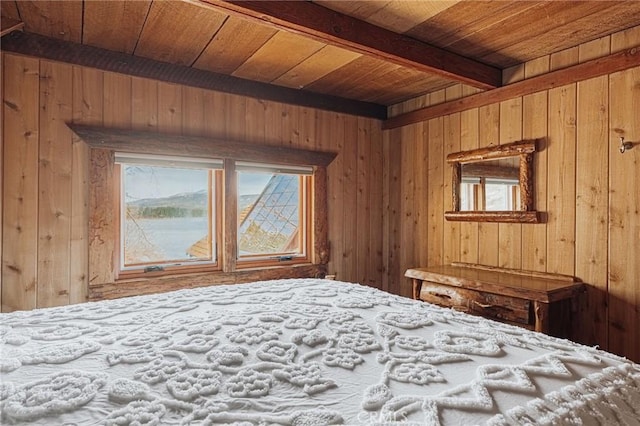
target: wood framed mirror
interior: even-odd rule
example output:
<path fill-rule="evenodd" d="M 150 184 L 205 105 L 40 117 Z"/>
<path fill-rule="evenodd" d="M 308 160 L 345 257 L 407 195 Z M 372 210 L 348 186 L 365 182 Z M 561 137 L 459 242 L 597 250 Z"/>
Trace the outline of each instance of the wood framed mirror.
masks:
<path fill-rule="evenodd" d="M 452 201 L 453 211 L 445 211 L 445 219 L 453 221 L 505 222 L 518 223 L 539 223 L 542 215 L 534 209 L 534 189 L 533 156 L 541 140 L 523 140 L 507 144 L 467 151 L 452 153 L 447 156 L 447 162 L 452 165 Z"/>

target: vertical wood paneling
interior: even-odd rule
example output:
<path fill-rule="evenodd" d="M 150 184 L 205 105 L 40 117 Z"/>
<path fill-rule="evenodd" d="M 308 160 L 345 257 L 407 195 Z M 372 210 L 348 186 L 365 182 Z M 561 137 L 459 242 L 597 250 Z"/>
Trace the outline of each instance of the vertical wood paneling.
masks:
<path fill-rule="evenodd" d="M 241 141 L 245 139 L 246 131 L 245 121 L 247 112 L 246 103 L 247 105 L 247 99 L 238 95 L 225 94 L 225 136 L 231 139 Z"/>
<path fill-rule="evenodd" d="M 146 131 L 156 131 L 158 126 L 158 86 L 157 82 L 151 80 L 134 77 L 132 77 L 131 86 L 131 114 L 131 123 L 132 129 Z"/>
<path fill-rule="evenodd" d="M 399 146 L 401 153 L 400 184 L 401 203 L 399 211 L 399 227 L 400 231 L 399 236 L 400 239 L 398 243 L 400 248 L 398 255 L 401 274 L 416 261 L 416 245 L 408 243 L 415 237 L 416 222 L 415 199 L 415 178 L 418 173 L 415 154 L 418 141 L 416 137 L 417 123 L 400 129 L 401 145 Z M 399 294 L 409 294 L 405 280 L 400 280 L 398 290 Z"/>
<path fill-rule="evenodd" d="M 453 184 L 452 179 L 452 167 L 446 160 L 447 155 L 451 153 L 460 151 L 460 113 L 455 113 L 444 117 L 444 139 L 443 172 L 444 184 L 442 193 L 444 210 L 449 211 L 453 210 L 452 199 Z M 450 221 L 444 220 L 444 227 L 443 254 L 443 262 L 447 264 L 460 259 L 460 222 Z M 461 85 L 457 85 L 445 90 L 446 101 L 450 101 L 459 98 L 462 94 L 461 89 Z"/>
<path fill-rule="evenodd" d="M 538 139 L 542 141 L 534 158 L 534 183 L 535 187 L 534 204 L 537 210 L 547 212 L 547 155 L 548 103 L 548 93 L 544 91 L 523 97 L 523 139 Z M 546 223 L 523 226 L 522 231 L 522 269 L 534 271 L 545 271 L 547 262 L 546 241 Z M 525 78 L 530 78 L 537 75 L 543 74 L 549 71 L 549 57 L 545 56 L 525 64 Z"/>
<path fill-rule="evenodd" d="M 389 285 L 391 274 L 390 256 L 391 236 L 392 219 L 390 216 L 390 197 L 391 177 L 390 179 L 391 166 L 389 162 L 389 157 L 390 135 L 393 131 L 383 131 L 382 134 L 382 199 L 382 224 L 381 231 L 383 236 L 382 243 L 383 274 L 380 289 L 385 291 L 389 291 Z"/>
<path fill-rule="evenodd" d="M 499 228 L 498 265 L 501 267 L 521 269 L 522 247 L 522 224 L 516 224 L 500 223 Z M 517 141 L 522 139 L 522 98 L 516 98 L 511 100 L 505 101 L 500 103 L 500 130 L 499 142 L 502 144 Z M 524 76 L 523 70 L 525 69 L 521 68 L 517 71 L 522 71 L 512 76 L 514 80 Z"/>
<path fill-rule="evenodd" d="M 65 93 L 46 79 L 39 81 L 40 60 L 3 53 L 3 226 L 2 309 L 7 310 L 37 307 L 36 293 L 51 295 L 46 286 L 39 288 L 38 264 L 42 272 L 50 266 L 38 254 L 51 253 L 37 237 L 47 235 L 42 203 L 58 185 L 37 177 L 46 170 L 38 161 L 39 152 L 46 152 L 43 120 L 56 118 L 47 111 L 38 112 L 40 94 L 57 100 L 72 96 L 73 121 L 117 127 L 155 128 L 166 133 L 202 133 L 235 139 L 330 150 L 339 154 L 329 169 L 329 231 L 332 254 L 329 272 L 336 272 L 339 279 L 370 282 L 395 293 L 404 293 L 408 283 L 403 277 L 405 267 L 458 260 L 577 275 L 601 293 L 590 294 L 588 306 L 582 318 L 594 324 L 577 337 L 606 348 L 607 333 L 611 350 L 639 360 L 638 339 L 638 245 L 638 149 L 623 154 L 617 153 L 617 136 L 624 133 L 628 140 L 638 141 L 638 69 L 526 96 L 518 107 L 510 101 L 381 133 L 379 122 L 350 116 L 153 82 L 78 67 L 73 69 L 72 87 Z M 544 139 L 546 147 L 535 156 L 536 182 L 536 206 L 548 215 L 546 224 L 505 227 L 495 224 L 458 223 L 456 232 L 443 220 L 449 171 L 445 163 L 446 154 L 457 147 L 469 149 L 517 140 L 518 136 Z M 104 202 L 99 193 L 112 187 L 108 173 L 106 182 L 87 183 L 88 151 L 81 141 L 74 139 L 71 148 L 70 218 L 69 247 L 53 258 L 53 270 L 68 270 L 69 302 L 82 300 L 85 282 L 111 281 L 112 259 L 106 259 L 87 276 L 86 258 L 82 258 L 82 245 L 98 243 L 86 232 L 87 191 L 93 203 Z M 607 41 L 602 40 L 525 64 L 517 70 L 528 77 L 601 55 Z M 611 51 L 638 44 L 638 30 L 634 29 L 611 37 Z M 404 104 L 408 107 L 445 100 L 444 90 Z M 97 151 L 91 156 L 95 166 L 110 167 L 110 158 Z M 112 216 L 96 218 L 103 226 L 111 226 Z M 390 113 L 402 112 L 402 108 L 390 107 Z M 601 136 L 609 125 L 606 141 Z"/>
<path fill-rule="evenodd" d="M 182 130 L 182 92 L 181 87 L 176 85 L 159 82 L 157 84 L 158 90 L 157 94 L 158 104 L 158 131 L 165 133 L 174 133 L 179 134 Z"/>
<path fill-rule="evenodd" d="M 38 187 L 39 196 L 38 229 L 38 270 L 37 303 L 38 307 L 49 307 L 69 304 L 70 266 L 70 222 L 72 206 L 71 176 L 72 168 L 72 138 L 70 129 L 64 124 L 72 118 L 72 66 L 44 61 L 40 62 L 40 127 Z"/>
<path fill-rule="evenodd" d="M 428 229 L 429 237 L 427 242 L 428 246 L 428 255 L 429 265 L 435 265 L 442 264 L 443 260 L 444 219 L 443 214 L 444 208 L 443 199 L 444 177 L 444 166 L 443 162 L 444 152 L 444 119 L 443 117 L 429 120 L 428 125 L 429 150 L 428 157 L 428 176 L 429 184 L 428 197 L 429 201 L 428 216 Z M 432 104 L 444 102 L 445 96 L 445 92 L 442 91 L 431 94 L 430 100 Z"/>
<path fill-rule="evenodd" d="M 357 249 L 357 229 L 358 223 L 361 219 L 359 215 L 359 207 L 357 204 L 357 175 L 358 121 L 349 119 L 351 120 L 344 120 L 344 145 L 341 151 L 343 169 L 342 184 L 342 201 L 343 211 L 342 222 L 344 225 L 342 232 L 342 276 L 346 281 L 357 282 L 357 267 L 356 263 L 358 258 Z"/>
<path fill-rule="evenodd" d="M 574 328 L 576 337 L 580 341 L 591 344 L 602 342 L 601 347 L 607 349 L 607 266 L 608 260 L 607 245 L 600 243 L 608 239 L 608 197 L 609 141 L 608 128 L 609 108 L 608 97 L 609 82 L 608 75 L 577 83 L 577 133 L 576 156 L 576 247 L 575 274 L 590 284 L 581 314 L 581 324 Z M 610 50 L 610 41 L 608 37 L 579 47 L 579 61 L 583 62 L 592 58 L 608 54 Z"/>
<path fill-rule="evenodd" d="M 246 98 L 245 131 L 246 139 L 252 143 L 263 143 L 265 140 L 265 132 L 266 118 L 265 103 L 264 101 L 251 98 Z M 189 115 L 185 110 L 185 116 Z"/>
<path fill-rule="evenodd" d="M 206 91 L 203 97 L 204 125 L 204 130 L 206 135 L 215 138 L 220 139 L 224 137 L 225 128 L 224 121 L 224 101 L 223 94 L 218 92 L 214 92 Z M 265 128 L 267 139 L 269 139 L 269 134 Z"/>
<path fill-rule="evenodd" d="M 637 146 L 623 155 L 618 152 L 619 135 L 636 143 L 640 138 L 638 111 L 640 107 L 640 68 L 629 70 L 545 91 L 460 113 L 459 136 L 450 131 L 455 115 L 445 116 L 422 123 L 426 130 L 424 140 L 429 159 L 428 176 L 424 187 L 418 183 L 408 188 L 403 186 L 407 178 L 397 182 L 395 177 L 404 168 L 423 176 L 413 163 L 398 159 L 393 150 L 395 141 L 407 142 L 402 136 L 403 128 L 383 131 L 385 178 L 384 195 L 385 209 L 383 246 L 390 256 L 408 244 L 393 231 L 404 218 L 395 212 L 412 196 L 426 201 L 426 205 L 417 207 L 413 214 L 419 215 L 424 211 L 428 213 L 429 235 L 425 239 L 417 227 L 410 254 L 427 250 L 428 259 L 417 258 L 415 267 L 458 261 L 575 275 L 587 284 L 589 294 L 574 308 L 574 340 L 606 349 L 640 361 L 640 287 L 640 264 L 637 260 L 640 240 L 639 212 L 640 152 Z M 460 223 L 459 237 L 449 232 L 445 223 L 444 241 L 437 226 L 449 200 L 442 204 L 442 181 L 434 168 L 435 162 L 441 163 L 459 137 L 461 151 L 524 139 L 541 139 L 542 143 L 534 157 L 536 209 L 544 213 L 543 223 L 518 225 L 483 223 Z M 539 58 L 505 72 L 507 81 L 529 78 L 640 44 L 640 26 L 549 56 Z M 431 99 L 432 94 L 389 107 L 390 117 L 414 108 L 418 100 Z M 393 282 L 405 272 L 390 258 L 389 278 L 383 276 L 383 282 Z M 413 152 L 402 151 L 403 156 L 420 157 L 424 151 L 416 145 Z M 450 248 L 449 238 L 457 239 L 461 249 L 458 254 Z M 417 141 L 423 137 L 413 133 Z"/>
<path fill-rule="evenodd" d="M 103 79 L 104 94 L 103 99 L 103 123 L 105 127 L 109 127 L 130 128 L 132 116 L 132 77 L 122 75 L 113 73 L 105 72 Z"/>
<path fill-rule="evenodd" d="M 281 142 L 283 146 L 287 146 L 289 147 L 297 145 L 299 140 L 298 125 L 298 109 L 291 105 L 281 104 L 282 111 L 281 116 L 281 123 L 282 135 Z M 339 135 L 340 141 L 345 135 Z"/>
<path fill-rule="evenodd" d="M 460 150 L 472 150 L 478 148 L 479 126 L 479 109 L 475 108 L 460 113 Z M 460 261 L 470 263 L 479 263 L 478 258 L 478 223 L 472 222 L 462 222 L 460 225 Z M 467 96 L 477 91 L 466 86 L 463 89 L 463 95 Z"/>
<path fill-rule="evenodd" d="M 572 275 L 574 271 L 575 255 L 575 180 L 576 166 L 575 162 L 576 142 L 576 85 L 573 84 L 549 90 L 548 152 L 547 199 L 548 218 L 547 227 L 547 250 L 548 262 L 547 271 Z M 551 69 L 556 69 L 578 62 L 578 49 L 570 49 L 551 56 Z"/>
<path fill-rule="evenodd" d="M 387 274 L 383 283 L 383 289 L 390 292 L 397 293 L 400 287 L 401 282 L 404 281 L 403 276 L 404 271 L 401 272 L 399 260 L 401 251 L 400 232 L 399 225 L 401 220 L 399 211 L 401 198 L 400 189 L 401 152 L 400 148 L 402 142 L 400 129 L 395 129 L 385 132 L 384 146 L 383 150 L 385 175 L 384 202 L 385 224 L 383 231 L 385 238 L 383 245 Z"/>
<path fill-rule="evenodd" d="M 86 143 L 73 133 L 72 185 L 72 198 L 70 264 L 70 303 L 78 303 L 86 300 L 88 291 L 89 269 L 88 253 L 89 237 L 89 165 L 90 151 Z M 73 67 L 73 121 L 77 123 L 101 125 L 103 120 L 102 110 L 103 106 L 103 73 L 97 70 L 79 67 Z"/>
<path fill-rule="evenodd" d="M 358 128 L 357 147 L 357 180 L 356 191 L 357 220 L 355 233 L 357 260 L 355 265 L 357 270 L 354 281 L 365 284 L 370 284 L 374 282 L 372 275 L 376 272 L 370 270 L 370 263 L 366 260 L 373 255 L 370 242 L 371 236 L 370 228 L 371 206 L 370 188 L 369 185 L 371 170 L 367 165 L 371 155 L 372 146 L 369 122 L 366 118 L 358 118 L 357 123 Z"/>
<path fill-rule="evenodd" d="M 369 214 L 369 246 L 367 252 L 368 254 L 366 259 L 369 278 L 369 284 L 381 288 L 383 279 L 386 274 L 384 268 L 383 243 L 384 237 L 382 229 L 383 229 L 383 157 L 382 134 L 380 123 L 377 120 L 369 119 L 369 157 L 368 165 L 364 166 L 368 168 Z"/>
<path fill-rule="evenodd" d="M 189 87 L 182 87 L 182 106 L 183 110 L 182 117 L 182 134 L 186 134 L 200 136 L 205 133 L 204 102 L 202 90 Z"/>
<path fill-rule="evenodd" d="M 429 202 L 427 197 L 422 195 L 428 191 L 428 166 L 429 162 L 428 155 L 429 150 L 427 134 L 428 130 L 428 123 L 416 123 L 417 148 L 414 156 L 416 163 L 415 178 L 415 190 L 414 199 L 416 223 L 414 235 L 414 240 L 425 242 L 429 241 L 428 207 Z M 418 244 L 415 255 L 415 264 L 424 265 L 428 263 L 428 244 Z M 407 264 L 407 268 L 412 267 Z"/>
<path fill-rule="evenodd" d="M 499 225 L 496 223 L 479 223 L 478 228 L 478 261 L 482 264 L 493 266 L 497 266 L 499 261 L 498 257 L 499 253 Z M 498 104 L 495 104 L 479 108 L 479 146 L 484 147 L 498 144 L 499 138 L 500 109 Z"/>
<path fill-rule="evenodd" d="M 265 105 L 265 127 L 264 125 L 265 139 L 266 143 L 277 146 L 283 144 L 282 109 L 278 103 L 272 102 L 266 102 Z M 328 138 L 328 133 L 329 126 L 323 126 L 322 128 L 327 131 L 322 135 Z M 318 140 L 318 146 L 322 146 L 326 139 Z M 329 116 L 323 116 L 322 117 L 328 121 Z"/>
<path fill-rule="evenodd" d="M 3 131 L 4 155 L 3 162 L 3 269 L 2 276 L 3 310 L 29 309 L 37 306 L 36 292 L 47 305 L 85 301 L 88 283 L 105 283 L 114 281 L 116 220 L 112 194 L 114 186 L 113 158 L 108 151 L 92 150 L 64 126 L 63 121 L 122 128 L 130 128 L 179 134 L 203 134 L 221 138 L 333 151 L 339 155 L 328 169 L 330 215 L 329 230 L 332 252 L 329 270 L 343 279 L 381 286 L 384 268 L 382 224 L 383 220 L 383 162 L 382 135 L 379 121 L 272 102 L 266 102 L 79 67 L 55 64 L 5 53 L 3 66 L 4 90 Z M 49 271 L 62 271 L 65 276 L 49 280 L 50 285 L 36 280 L 39 252 L 41 256 L 40 270 L 43 275 L 51 275 Z M 114 235 L 113 239 L 100 239 L 88 226 L 89 220 L 101 229 L 100 235 Z M 66 234 L 57 232 L 63 219 Z M 103 168 L 101 173 L 90 173 L 90 168 Z M 63 214 L 52 214 L 51 200 L 55 201 L 55 211 Z M 45 78 L 38 80 L 40 66 Z"/>
<path fill-rule="evenodd" d="M 37 220 L 38 204 L 38 185 L 39 91 L 39 60 L 20 56 L 4 55 L 4 72 L 3 133 L 4 137 L 3 174 L 3 208 L 2 311 L 10 311 L 20 309 L 32 309 L 36 307 L 37 258 L 38 226 Z"/>
<path fill-rule="evenodd" d="M 316 138 L 316 149 L 323 151 L 329 151 L 334 150 L 333 143 L 331 139 L 333 137 L 331 126 L 327 124 L 330 123 L 333 117 L 333 113 L 326 111 L 318 111 L 318 119 L 319 125 L 315 126 Z M 265 131 L 267 141 L 277 146 L 278 142 L 282 137 L 281 122 L 280 117 L 282 113 L 281 109 L 276 106 L 279 105 L 268 101 L 265 112 L 266 116 Z M 327 217 L 329 228 L 328 242 L 329 246 L 329 263 L 327 269 L 327 273 L 332 275 L 340 272 L 336 268 L 337 264 L 334 260 L 336 255 L 334 248 L 331 242 L 333 238 L 336 223 L 332 223 L 330 214 L 331 206 L 334 201 L 327 199 L 328 213 Z M 327 187 L 334 184 L 330 184 L 334 171 L 331 164 L 327 169 Z M 327 196 L 331 198 L 331 193 L 329 189 Z"/>
<path fill-rule="evenodd" d="M 299 112 L 298 119 L 298 125 L 300 137 L 299 146 L 304 149 L 312 149 L 310 150 L 318 149 L 318 142 L 316 138 L 316 128 L 318 124 L 318 115 L 319 111 L 311 108 L 302 107 L 298 107 Z"/>
<path fill-rule="evenodd" d="M 640 362 L 640 333 L 638 329 L 640 322 L 640 263 L 638 254 L 640 249 L 640 149 L 640 122 L 637 117 L 640 106 L 640 68 L 636 68 L 611 75 L 609 96 L 610 108 L 609 156 L 610 160 L 609 175 L 609 281 L 609 350 Z M 640 28 L 612 36 L 611 43 L 612 51 L 640 43 Z M 622 154 L 618 150 L 620 136 L 635 143 L 634 148 Z"/>
<path fill-rule="evenodd" d="M 343 203 L 343 193 L 342 189 L 344 172 L 343 167 L 344 162 L 343 155 L 340 153 L 328 167 L 328 192 L 329 190 L 328 201 L 329 239 L 330 251 L 330 259 L 328 267 L 329 272 L 337 274 L 337 279 L 344 280 L 345 278 L 342 269 L 343 248 L 341 227 L 335 225 L 343 222 L 343 213 L 340 207 Z M 330 132 L 329 142 L 330 142 L 329 150 L 333 150 L 337 152 L 341 152 L 343 148 L 344 140 L 344 117 L 338 114 L 331 113 L 329 118 L 328 125 Z M 283 134 L 288 133 L 288 130 L 283 128 Z"/>

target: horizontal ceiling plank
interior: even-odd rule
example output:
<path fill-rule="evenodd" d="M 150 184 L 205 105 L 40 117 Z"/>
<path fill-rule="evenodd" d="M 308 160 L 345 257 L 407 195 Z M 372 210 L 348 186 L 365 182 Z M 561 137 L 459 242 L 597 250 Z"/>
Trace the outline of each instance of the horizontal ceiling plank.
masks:
<path fill-rule="evenodd" d="M 405 33 L 412 28 L 421 23 L 435 16 L 459 2 L 461 0 L 442 0 L 438 1 L 393 1 L 388 3 L 364 20 L 371 23 L 398 33 Z"/>
<path fill-rule="evenodd" d="M 640 66 L 640 45 L 610 55 L 554 71 L 492 90 L 478 93 L 464 98 L 427 107 L 416 110 L 390 118 L 383 122 L 383 129 L 391 129 L 471 109 L 480 107 L 574 83 Z"/>
<path fill-rule="evenodd" d="M 0 2 L 0 17 L 10 18 L 14 20 L 20 21 L 22 20 L 19 13 L 17 5 L 15 0 L 4 0 Z"/>
<path fill-rule="evenodd" d="M 147 16 L 134 51 L 135 55 L 172 63 L 191 66 L 197 59 L 223 24 L 228 15 L 198 5 L 184 2 L 166 1 L 154 1 Z"/>
<path fill-rule="evenodd" d="M 24 26 L 23 22 L 10 18 L 2 16 L 0 20 L 0 28 L 1 32 L 0 35 L 3 36 L 17 30 L 22 30 Z"/>
<path fill-rule="evenodd" d="M 622 29 L 638 25 L 640 14 L 640 0 L 622 3 L 614 2 L 587 2 L 601 5 L 598 7 L 592 7 L 586 10 L 581 7 L 582 15 L 572 15 L 562 14 L 563 20 L 553 28 L 547 26 L 548 30 L 527 38 L 512 38 L 511 42 L 506 46 L 487 51 L 480 57 L 486 62 L 506 67 L 530 60 L 547 54 L 551 52 L 556 52 L 579 45 L 585 41 L 590 41 L 616 32 Z M 531 39 L 535 39 L 536 43 L 531 43 Z"/>
<path fill-rule="evenodd" d="M 111 50 L 130 54 L 133 53 L 151 5 L 151 1 L 147 0 L 125 2 L 121 1 L 89 1 L 84 3 L 84 11 L 83 34 L 82 43 Z M 103 24 L 108 21 L 108 25 Z"/>
<path fill-rule="evenodd" d="M 402 35 L 307 1 L 288 1 L 284 2 L 260 1 L 234 1 L 200 0 L 226 12 L 242 16 L 252 20 L 284 30 L 311 37 L 324 43 L 347 49 L 376 58 L 421 71 L 434 74 L 484 89 L 490 89 L 500 86 L 502 70 L 427 44 L 407 36 Z"/>
<path fill-rule="evenodd" d="M 24 31 L 74 42 L 81 42 L 82 36 L 83 6 L 83 2 L 75 1 L 18 1 L 16 2 L 21 20 L 25 23 Z"/>
<path fill-rule="evenodd" d="M 362 56 L 360 54 L 333 46 L 329 45 L 325 45 L 324 47 L 306 60 L 289 70 L 278 78 L 274 83 L 283 86 L 295 88 L 303 88 L 325 76 L 335 70 L 341 68 Z"/>
<path fill-rule="evenodd" d="M 500 26 L 502 22 L 506 21 L 536 5 L 538 3 L 526 1 L 510 2 L 502 0 L 487 0 L 485 1 L 470 1 L 461 2 L 445 10 L 433 18 L 426 21 L 409 30 L 406 34 L 421 40 L 429 40 L 432 44 L 444 48 L 454 43 Z"/>
<path fill-rule="evenodd" d="M 205 89 L 218 91 L 266 100 L 379 119 L 386 119 L 386 107 L 375 103 L 356 101 L 336 96 L 332 96 L 266 84 L 180 65 L 176 65 L 108 50 L 27 33 L 15 32 L 2 38 L 2 50 L 62 62 L 166 82 Z"/>
<path fill-rule="evenodd" d="M 230 16 L 215 36 L 207 46 L 193 66 L 200 69 L 226 74 L 231 74 L 271 38 L 277 31 L 276 29 L 255 25 L 237 17 Z M 224 61 L 219 59 L 224 57 Z"/>
<path fill-rule="evenodd" d="M 293 34 L 287 32 L 279 31 L 239 67 L 231 74 L 237 77 L 258 81 L 271 82 L 284 74 L 289 70 L 303 62 L 318 51 L 325 45 L 316 41 Z"/>

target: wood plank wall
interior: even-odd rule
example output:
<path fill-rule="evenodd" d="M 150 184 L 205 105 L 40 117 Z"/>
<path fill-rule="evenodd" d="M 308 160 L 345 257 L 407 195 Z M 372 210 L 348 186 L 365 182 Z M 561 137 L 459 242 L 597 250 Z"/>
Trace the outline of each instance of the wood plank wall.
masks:
<path fill-rule="evenodd" d="M 640 70 L 634 69 L 383 132 L 378 121 L 201 90 L 3 53 L 2 163 L 2 272 L 0 280 L 3 311 L 76 303 L 86 298 L 88 260 L 89 149 L 64 126 L 65 121 L 89 124 L 201 135 L 340 152 L 329 168 L 329 237 L 332 251 L 329 273 L 336 273 L 338 279 L 368 284 L 409 296 L 409 283 L 402 275 L 407 267 L 460 261 L 577 275 L 590 286 L 574 339 L 640 360 L 640 265 L 638 258 L 640 239 L 640 147 L 621 155 L 617 150 L 618 135 L 640 142 L 640 124 L 638 117 Z M 442 213 L 450 208 L 450 170 L 445 161 L 447 153 L 522 139 L 544 137 L 548 145 L 535 159 L 537 209 L 548 213 L 547 223 L 531 225 L 446 222 Z M 639 27 L 523 64 L 505 72 L 506 82 L 524 78 L 640 44 Z M 472 94 L 476 89 L 458 85 L 390 108 L 394 114 Z"/>
<path fill-rule="evenodd" d="M 331 250 L 329 273 L 336 274 L 338 279 L 379 286 L 382 281 L 382 176 L 381 123 L 375 120 L 186 87 L 11 54 L 2 53 L 3 104 L 2 115 L 2 198 L 2 247 L 1 302 L 3 311 L 70 304 L 85 301 L 89 277 L 88 250 L 90 236 L 88 228 L 89 172 L 89 148 L 66 127 L 65 122 L 154 131 L 201 135 L 242 141 L 339 152 L 338 156 L 328 169 L 329 239 Z"/>
<path fill-rule="evenodd" d="M 574 328 L 574 339 L 640 361 L 640 67 L 629 70 L 383 132 L 383 147 L 385 155 L 385 216 L 383 225 L 388 241 L 383 241 L 385 265 L 389 272 L 383 283 L 383 289 L 410 296 L 410 282 L 402 277 L 406 268 L 461 261 L 505 267 L 576 275 L 590 286 Z M 531 138 L 545 138 L 546 148 L 535 156 L 536 208 L 547 213 L 546 224 L 511 224 L 448 222 L 443 219 L 443 212 L 450 209 L 450 170 L 445 160 L 448 153 Z M 511 68 L 504 73 L 506 82 L 519 80 L 635 46 L 640 45 L 640 26 Z M 458 86 L 391 107 L 391 113 L 396 114 L 470 94 L 474 90 Z M 618 152 L 619 135 L 638 145 L 624 154 Z"/>

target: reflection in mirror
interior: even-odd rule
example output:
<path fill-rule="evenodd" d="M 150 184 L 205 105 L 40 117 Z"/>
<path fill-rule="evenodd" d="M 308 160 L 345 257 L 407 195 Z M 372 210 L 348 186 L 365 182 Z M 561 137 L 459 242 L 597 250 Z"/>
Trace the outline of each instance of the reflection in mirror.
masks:
<path fill-rule="evenodd" d="M 541 220 L 541 215 L 534 209 L 533 168 L 533 158 L 538 140 L 525 140 L 511 143 L 449 154 L 446 161 L 452 165 L 452 210 L 444 212 L 447 220 L 463 221 L 537 223 Z"/>
<path fill-rule="evenodd" d="M 460 201 L 460 211 L 515 211 L 520 210 L 520 182 L 519 157 L 511 157 L 495 160 L 490 160 L 474 163 L 461 164 Z"/>

